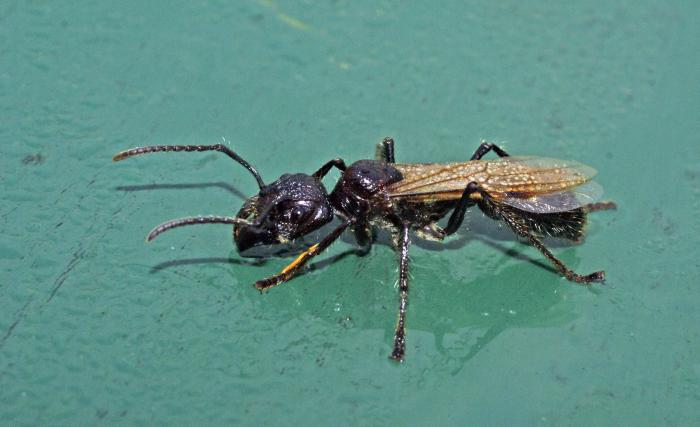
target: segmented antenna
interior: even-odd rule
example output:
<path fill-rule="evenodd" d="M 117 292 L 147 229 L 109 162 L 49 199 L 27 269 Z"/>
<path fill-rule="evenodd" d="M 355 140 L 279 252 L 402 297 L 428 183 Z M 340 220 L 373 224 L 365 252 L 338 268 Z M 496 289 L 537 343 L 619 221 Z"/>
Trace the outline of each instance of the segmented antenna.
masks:
<path fill-rule="evenodd" d="M 113 157 L 113 161 L 119 161 L 129 157 L 149 153 L 157 152 L 176 151 L 174 152 L 184 151 L 188 152 L 217 151 L 224 153 L 247 169 L 255 178 L 260 189 L 262 189 L 265 185 L 258 171 L 249 163 L 223 144 L 216 144 L 214 145 L 161 145 L 138 147 L 123 151 L 117 154 Z"/>
<path fill-rule="evenodd" d="M 200 224 L 211 224 L 216 223 L 240 225 L 251 225 L 251 223 L 242 219 L 233 217 L 215 216 L 199 216 L 182 218 L 168 221 L 157 226 L 148 234 L 147 241 L 151 241 L 160 234 L 171 229 L 184 226 Z"/>

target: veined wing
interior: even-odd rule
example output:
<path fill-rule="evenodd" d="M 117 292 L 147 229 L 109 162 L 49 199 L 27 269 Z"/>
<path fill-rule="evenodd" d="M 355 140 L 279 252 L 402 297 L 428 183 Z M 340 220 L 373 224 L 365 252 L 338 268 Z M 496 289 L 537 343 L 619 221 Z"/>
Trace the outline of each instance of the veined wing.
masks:
<path fill-rule="evenodd" d="M 523 210 L 539 213 L 548 213 L 568 211 L 597 200 L 602 193 L 601 187 L 589 180 L 597 173 L 594 169 L 578 162 L 538 157 L 506 157 L 493 160 L 438 164 L 397 164 L 393 165 L 403 174 L 404 179 L 388 187 L 390 197 L 403 198 L 410 201 L 458 200 L 469 182 L 476 182 L 495 199 Z"/>
<path fill-rule="evenodd" d="M 588 181 L 581 185 L 568 190 L 555 192 L 544 194 L 533 195 L 528 197 L 507 197 L 501 200 L 504 203 L 519 209 L 531 212 L 544 214 L 570 211 L 590 203 L 594 203 L 599 200 L 603 193 L 603 188 L 594 181 Z"/>

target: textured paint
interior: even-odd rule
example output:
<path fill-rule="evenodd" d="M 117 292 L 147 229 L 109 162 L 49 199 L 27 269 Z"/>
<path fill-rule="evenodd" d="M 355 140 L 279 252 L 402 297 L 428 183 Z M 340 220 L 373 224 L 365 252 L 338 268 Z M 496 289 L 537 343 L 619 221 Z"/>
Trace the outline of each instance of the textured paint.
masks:
<path fill-rule="evenodd" d="M 691 425 L 700 423 L 700 136 L 700 9 L 697 1 L 578 2 L 462 1 L 408 3 L 389 1 L 284 2 L 164 1 L 84 2 L 60 0 L 50 2 L 0 1 L 0 360 L 0 425 L 92 425 L 101 422 L 130 425 L 399 425 Z M 592 214 L 585 243 L 571 247 L 553 243 L 553 252 L 580 273 L 606 269 L 606 286 L 579 287 L 554 274 L 536 250 L 516 242 L 511 233 L 472 212 L 463 231 L 444 245 L 415 241 L 411 248 L 411 289 L 404 365 L 388 360 L 398 307 L 397 257 L 386 244 L 376 245 L 369 256 L 355 257 L 350 234 L 317 258 L 307 274 L 261 295 L 251 284 L 284 268 L 293 258 L 257 262 L 241 259 L 233 250 L 230 225 L 204 225 L 173 230 L 146 245 L 144 236 L 164 220 L 199 214 L 233 215 L 258 186 L 248 172 L 221 153 L 154 153 L 114 164 L 116 152 L 144 144 L 227 144 L 257 168 L 267 183 L 286 172 L 312 172 L 337 155 L 349 162 L 371 156 L 383 136 L 394 136 L 398 163 L 467 161 L 482 138 L 499 143 L 511 154 L 573 159 L 598 169 L 596 179 L 621 209 Z M 338 175 L 335 170 L 324 180 L 329 188 Z"/>

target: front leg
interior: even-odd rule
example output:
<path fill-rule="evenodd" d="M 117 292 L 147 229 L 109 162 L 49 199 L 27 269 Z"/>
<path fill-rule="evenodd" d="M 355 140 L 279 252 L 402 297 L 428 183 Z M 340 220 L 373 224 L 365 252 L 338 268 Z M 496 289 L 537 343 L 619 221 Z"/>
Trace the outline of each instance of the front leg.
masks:
<path fill-rule="evenodd" d="M 279 273 L 266 279 L 260 280 L 255 283 L 255 287 L 261 291 L 268 289 L 290 280 L 298 274 L 306 263 L 311 259 L 316 256 L 337 240 L 346 228 L 351 225 L 351 221 L 346 220 L 327 235 L 319 242 L 311 246 L 299 255 Z"/>
<path fill-rule="evenodd" d="M 409 224 L 402 224 L 399 240 L 400 257 L 399 270 L 399 310 L 394 339 L 393 348 L 390 358 L 399 362 L 403 362 L 405 351 L 405 318 L 408 301 L 408 261 L 409 263 L 408 250 L 410 241 L 409 238 Z"/>

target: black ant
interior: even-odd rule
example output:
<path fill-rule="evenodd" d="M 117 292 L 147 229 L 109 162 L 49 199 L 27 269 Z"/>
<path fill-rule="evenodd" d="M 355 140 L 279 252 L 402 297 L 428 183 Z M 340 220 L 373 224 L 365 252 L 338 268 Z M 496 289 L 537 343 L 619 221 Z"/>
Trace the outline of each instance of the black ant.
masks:
<path fill-rule="evenodd" d="M 585 275 L 575 273 L 549 251 L 539 239 L 545 235 L 577 241 L 582 238 L 588 211 L 616 208 L 613 202 L 595 203 L 602 193 L 601 187 L 591 180 L 596 170 L 576 162 L 536 157 L 512 157 L 494 143 L 482 142 L 469 161 L 456 163 L 395 164 L 393 139 L 385 138 L 377 147 L 377 160 L 360 160 L 347 166 L 341 158 L 330 160 L 312 174 L 286 174 L 266 185 L 257 170 L 225 145 L 163 145 L 134 148 L 115 155 L 114 161 L 146 153 L 172 151 L 218 151 L 224 153 L 247 169 L 256 180 L 260 190 L 258 194 L 246 200 L 236 217 L 200 216 L 179 219 L 160 224 L 147 235 L 149 241 L 165 231 L 186 225 L 220 223 L 233 224 L 233 238 L 241 256 L 257 256 L 256 248 L 290 243 L 320 228 L 337 217 L 340 223 L 322 239 L 304 250 L 278 274 L 256 282 L 254 287 L 263 291 L 287 281 L 299 274 L 306 263 L 333 243 L 349 227 L 359 244 L 367 250 L 371 247 L 374 227 L 389 229 L 399 254 L 399 311 L 391 358 L 402 362 L 405 354 L 405 319 L 408 299 L 408 253 L 411 230 L 420 238 L 439 241 L 456 232 L 462 223 L 467 209 L 476 205 L 489 217 L 502 221 L 541 252 L 567 280 L 582 284 L 605 281 L 605 272 L 599 271 Z M 320 180 L 334 167 L 343 173 L 330 195 Z M 493 160 L 480 160 L 491 150 L 500 157 Z M 436 223 L 449 213 L 449 218 L 444 228 Z"/>

